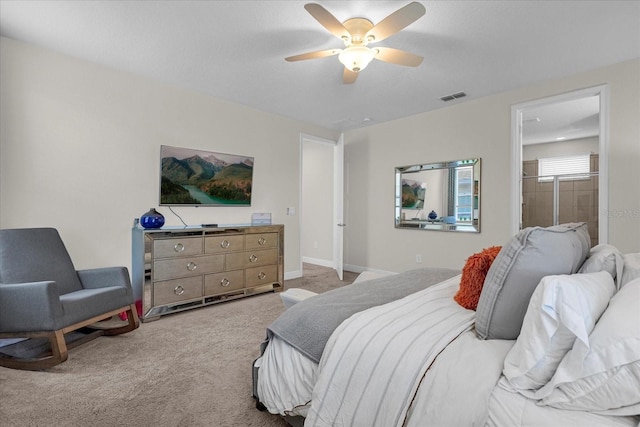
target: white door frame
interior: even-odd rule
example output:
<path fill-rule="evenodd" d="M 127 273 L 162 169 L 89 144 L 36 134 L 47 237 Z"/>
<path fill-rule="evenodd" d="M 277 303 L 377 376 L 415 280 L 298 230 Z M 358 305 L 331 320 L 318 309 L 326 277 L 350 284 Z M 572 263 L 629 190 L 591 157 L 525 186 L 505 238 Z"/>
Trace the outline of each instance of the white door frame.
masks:
<path fill-rule="evenodd" d="M 343 245 L 342 232 L 338 225 L 343 223 L 343 196 L 342 185 L 344 172 L 343 167 L 344 162 L 343 157 L 343 137 L 342 133 L 337 141 L 331 140 L 303 133 L 300 133 L 300 152 L 299 193 L 298 217 L 299 227 L 299 257 L 300 261 L 299 270 L 303 274 L 302 239 L 303 230 L 302 217 L 302 197 L 303 159 L 304 141 L 329 145 L 334 147 L 334 152 L 333 161 L 334 165 L 333 200 L 333 206 L 331 211 L 333 216 L 333 239 L 332 264 L 338 275 L 341 281 L 343 278 Z"/>
<path fill-rule="evenodd" d="M 334 188 L 333 233 L 334 246 L 333 251 L 333 264 L 340 280 L 343 281 L 344 251 L 344 228 L 346 225 L 344 222 L 344 134 L 341 134 L 334 147 L 334 180 L 333 184 Z"/>
<path fill-rule="evenodd" d="M 605 84 L 540 99 L 512 105 L 511 110 L 512 133 L 511 160 L 511 198 L 512 202 L 511 211 L 511 235 L 515 234 L 520 230 L 522 214 L 522 138 L 523 111 L 532 108 L 537 108 L 548 105 L 593 96 L 599 96 L 599 172 L 598 176 L 599 188 L 598 213 L 599 243 L 608 243 L 608 191 L 609 121 L 609 86 Z"/>

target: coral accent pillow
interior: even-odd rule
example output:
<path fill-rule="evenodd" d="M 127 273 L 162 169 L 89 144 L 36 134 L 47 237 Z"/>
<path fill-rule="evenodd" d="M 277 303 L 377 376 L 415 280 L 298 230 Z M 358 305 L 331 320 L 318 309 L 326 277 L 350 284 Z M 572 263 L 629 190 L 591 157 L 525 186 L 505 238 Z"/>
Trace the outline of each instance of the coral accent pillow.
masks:
<path fill-rule="evenodd" d="M 492 246 L 470 256 L 467 260 L 462 272 L 460 287 L 453 299 L 463 307 L 472 310 L 476 310 L 486 275 L 492 263 L 501 249 L 501 246 Z"/>

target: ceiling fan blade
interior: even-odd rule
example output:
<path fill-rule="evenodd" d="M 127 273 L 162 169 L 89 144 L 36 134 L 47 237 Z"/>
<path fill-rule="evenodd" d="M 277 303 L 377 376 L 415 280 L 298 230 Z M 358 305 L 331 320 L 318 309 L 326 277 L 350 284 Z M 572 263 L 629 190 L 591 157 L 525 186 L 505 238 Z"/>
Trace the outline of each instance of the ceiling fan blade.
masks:
<path fill-rule="evenodd" d="M 285 60 L 289 62 L 304 60 L 320 58 L 331 56 L 341 53 L 341 49 L 329 49 L 327 50 L 315 51 L 297 55 L 286 57 Z"/>
<path fill-rule="evenodd" d="M 357 78 L 359 73 L 358 72 L 354 72 L 345 67 L 344 66 L 343 79 L 343 84 L 350 84 L 354 83 Z"/>
<path fill-rule="evenodd" d="M 392 48 L 386 47 L 377 47 L 372 49 L 377 52 L 375 58 L 382 61 L 399 65 L 415 67 L 419 66 L 423 62 L 423 57 L 418 55 L 412 54 L 407 52 Z"/>
<path fill-rule="evenodd" d="M 342 40 L 346 39 L 351 39 L 351 35 L 341 22 L 323 7 L 321 5 L 313 3 L 307 3 L 304 7 L 315 19 L 331 33 Z"/>
<path fill-rule="evenodd" d="M 383 40 L 392 35 L 398 32 L 412 23 L 424 15 L 426 11 L 423 5 L 417 2 L 412 2 L 386 17 L 366 33 L 365 39 L 373 37 L 369 42 L 377 42 Z"/>

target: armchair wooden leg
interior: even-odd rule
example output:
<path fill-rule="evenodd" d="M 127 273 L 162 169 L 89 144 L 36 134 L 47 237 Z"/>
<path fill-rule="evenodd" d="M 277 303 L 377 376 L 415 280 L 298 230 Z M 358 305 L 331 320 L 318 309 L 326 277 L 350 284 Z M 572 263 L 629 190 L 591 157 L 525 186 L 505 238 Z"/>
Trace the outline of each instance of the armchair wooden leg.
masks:
<path fill-rule="evenodd" d="M 137 313 L 137 308 L 136 310 L 135 304 L 131 304 L 126 311 L 127 315 L 127 325 L 119 327 L 104 329 L 103 331 L 105 335 L 110 335 L 110 336 L 122 334 L 136 329 L 139 327 L 140 323 Z"/>
<path fill-rule="evenodd" d="M 67 346 L 65 341 L 64 334 L 62 330 L 46 333 L 51 349 L 51 354 L 46 356 L 30 358 L 21 358 L 12 356 L 5 354 L 0 354 L 0 366 L 14 369 L 29 370 L 41 370 L 48 369 L 61 363 L 67 360 L 68 356 Z M 38 336 L 43 337 L 40 333 Z"/>
<path fill-rule="evenodd" d="M 53 367 L 67 360 L 68 356 L 68 350 L 102 335 L 117 335 L 131 331 L 139 327 L 140 323 L 135 305 L 135 303 L 104 314 L 52 332 L 47 331 L 37 332 L 1 333 L 2 338 L 32 338 L 47 339 L 49 346 L 44 351 L 32 353 L 34 357 L 19 357 L 0 352 L 0 366 L 16 369 L 29 370 L 41 370 Z M 128 324 L 111 328 L 95 327 L 96 322 L 113 317 L 126 309 Z M 95 330 L 79 338 L 75 337 L 66 342 L 65 334 L 76 331 L 85 326 Z"/>
<path fill-rule="evenodd" d="M 63 332 L 59 330 L 52 333 L 49 338 L 52 354 L 52 358 L 59 361 L 55 364 L 61 363 L 67 360 L 68 356 L 68 351 Z"/>

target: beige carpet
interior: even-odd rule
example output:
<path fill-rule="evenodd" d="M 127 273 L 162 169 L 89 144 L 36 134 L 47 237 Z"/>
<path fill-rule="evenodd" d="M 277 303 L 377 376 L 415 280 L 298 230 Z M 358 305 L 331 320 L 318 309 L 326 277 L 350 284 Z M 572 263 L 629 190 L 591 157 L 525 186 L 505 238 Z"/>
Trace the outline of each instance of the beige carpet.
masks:
<path fill-rule="evenodd" d="M 89 426 L 93 427 L 134 426 L 138 427 L 155 426 L 288 426 L 286 422 L 277 416 L 256 410 L 252 394 L 251 364 L 259 354 L 259 344 L 265 339 L 265 329 L 284 309 L 278 294 L 269 293 L 166 316 L 155 322 L 144 323 L 134 332 L 114 337 L 102 337 L 70 351 L 67 361 L 47 371 L 31 372 L 0 368 L 0 425 L 4 427 L 45 426 Z M 345 281 L 341 283 L 333 270 L 305 263 L 303 278 L 287 281 L 285 287 L 296 287 L 321 292 L 353 282 L 357 274 L 345 272 Z"/>

